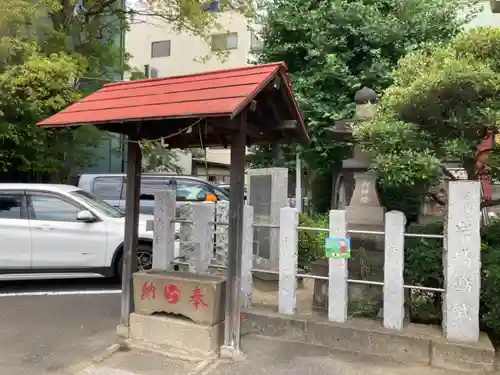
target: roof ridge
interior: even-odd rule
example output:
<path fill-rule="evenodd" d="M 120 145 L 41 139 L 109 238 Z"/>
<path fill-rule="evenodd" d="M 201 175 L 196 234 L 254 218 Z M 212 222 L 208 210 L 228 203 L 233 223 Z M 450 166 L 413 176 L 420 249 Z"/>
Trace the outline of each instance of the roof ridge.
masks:
<path fill-rule="evenodd" d="M 164 81 L 172 79 L 208 75 L 216 73 L 231 72 L 241 71 L 246 70 L 251 70 L 264 67 L 271 66 L 277 66 L 287 68 L 286 63 L 282 61 L 276 62 L 264 64 L 246 65 L 248 66 L 234 68 L 218 69 L 196 73 L 192 73 L 188 74 L 155 78 L 148 78 L 130 81 L 131 80 L 108 83 L 102 86 L 105 87 L 109 87 L 118 86 L 126 84 L 130 84 L 130 82 L 138 83 L 145 82 Z"/>

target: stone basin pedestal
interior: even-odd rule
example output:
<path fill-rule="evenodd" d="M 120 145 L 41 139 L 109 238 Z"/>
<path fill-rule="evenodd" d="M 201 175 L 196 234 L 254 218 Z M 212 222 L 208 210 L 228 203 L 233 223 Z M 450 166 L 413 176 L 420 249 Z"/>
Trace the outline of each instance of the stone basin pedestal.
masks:
<path fill-rule="evenodd" d="M 223 343 L 224 327 L 224 314 L 226 278 L 221 276 L 169 271 L 144 271 L 133 274 L 133 286 L 135 313 L 131 314 L 129 339 L 146 342 L 150 344 L 178 349 L 198 355 L 212 355 L 218 352 L 220 347 Z"/>

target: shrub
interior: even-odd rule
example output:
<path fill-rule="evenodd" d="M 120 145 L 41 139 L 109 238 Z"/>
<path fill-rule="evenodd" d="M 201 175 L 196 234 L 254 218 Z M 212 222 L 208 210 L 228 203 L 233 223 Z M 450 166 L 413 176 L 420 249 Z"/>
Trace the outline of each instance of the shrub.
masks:
<path fill-rule="evenodd" d="M 500 350 L 500 220 L 493 220 L 490 224 L 482 228 L 482 233 L 481 260 L 482 264 L 481 273 L 481 289 L 480 312 L 480 321 L 482 330 L 486 332 L 496 350 Z"/>
<path fill-rule="evenodd" d="M 443 250 L 443 239 L 421 238 L 405 238 L 405 264 L 404 275 L 406 284 L 411 285 L 438 288 L 443 288 L 444 279 L 442 258 Z M 421 323 L 440 324 L 442 320 L 442 297 L 441 293 L 414 290 L 410 293 L 410 297 L 408 301 L 412 321 Z M 424 225 L 414 224 L 410 225 L 407 231 L 409 233 L 436 234 L 443 234 L 444 222 L 439 219 Z"/>
<path fill-rule="evenodd" d="M 389 186 L 378 183 L 377 189 L 382 206 L 386 208 L 386 211 L 398 210 L 404 213 L 407 219 L 407 226 L 412 223 L 416 222 L 418 220 L 418 216 L 421 210 L 422 198 L 421 194 L 417 188 L 404 186 Z"/>
<path fill-rule="evenodd" d="M 443 248 L 443 240 L 430 238 L 405 238 L 405 280 L 413 285 L 442 288 L 444 279 L 442 258 Z M 407 231 L 409 233 L 432 234 L 443 234 L 444 224 L 443 220 L 438 220 L 422 225 L 416 224 L 410 225 Z"/>
<path fill-rule="evenodd" d="M 324 252 L 324 242 L 328 232 L 320 232 L 299 230 L 298 239 L 298 267 L 308 271 L 310 270 L 312 262 L 323 256 Z M 312 217 L 305 214 L 300 214 L 299 219 L 299 225 L 305 227 L 328 228 L 329 225 L 328 220 L 328 215 L 325 214 Z"/>
<path fill-rule="evenodd" d="M 312 199 L 311 203 L 312 209 L 314 213 L 326 213 L 330 210 L 331 206 L 332 188 L 332 183 L 334 176 L 332 172 L 328 171 L 329 172 L 320 172 L 316 173 L 313 179 L 311 189 L 312 187 Z"/>
<path fill-rule="evenodd" d="M 480 321 L 481 329 L 487 333 L 496 350 L 500 350 L 500 220 L 494 220 L 488 225 L 483 227 L 481 231 L 481 284 L 480 307 Z M 405 249 L 405 280 L 407 284 L 442 288 L 444 284 L 442 255 L 443 249 L 442 239 L 431 239 L 407 238 Z M 442 314 L 441 303 L 442 299 L 440 293 L 433 293 L 430 299 L 428 293 L 412 294 L 410 304 L 413 320 L 430 323 L 438 323 L 434 320 L 441 320 Z M 408 232 L 413 233 L 442 234 L 444 225 L 442 221 L 438 221 L 425 225 L 411 225 Z"/>

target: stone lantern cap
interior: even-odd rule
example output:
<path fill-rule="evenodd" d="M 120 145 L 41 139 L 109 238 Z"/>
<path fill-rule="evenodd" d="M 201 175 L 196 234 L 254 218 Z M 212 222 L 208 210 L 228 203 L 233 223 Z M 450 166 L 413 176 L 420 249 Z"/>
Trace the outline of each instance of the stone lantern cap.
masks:
<path fill-rule="evenodd" d="M 342 142 L 350 142 L 354 140 L 352 134 L 351 121 L 342 120 L 335 123 L 335 125 L 326 129 L 329 138 L 335 141 Z"/>
<path fill-rule="evenodd" d="M 378 97 L 375 91 L 369 88 L 365 87 L 362 88 L 355 93 L 354 100 L 357 105 L 359 105 L 377 102 L 378 98 Z"/>
<path fill-rule="evenodd" d="M 329 138 L 335 141 L 340 142 L 353 142 L 352 130 L 351 125 L 357 121 L 361 121 L 363 120 L 362 116 L 357 116 L 361 113 L 366 112 L 367 108 L 364 108 L 363 112 L 357 110 L 361 107 L 368 107 L 367 104 L 373 104 L 378 101 L 378 97 L 375 91 L 366 87 L 364 87 L 355 93 L 354 98 L 357 108 L 356 116 L 352 119 L 348 120 L 341 120 L 335 123 L 335 125 L 326 129 Z"/>

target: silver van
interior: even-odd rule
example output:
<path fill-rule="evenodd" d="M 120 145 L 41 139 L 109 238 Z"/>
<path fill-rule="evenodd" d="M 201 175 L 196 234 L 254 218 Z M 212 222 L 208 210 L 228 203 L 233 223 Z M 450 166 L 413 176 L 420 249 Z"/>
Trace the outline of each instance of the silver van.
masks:
<path fill-rule="evenodd" d="M 173 189 L 176 194 L 177 208 L 180 202 L 189 202 L 204 201 L 208 195 L 215 196 L 218 201 L 229 201 L 229 195 L 227 191 L 197 177 L 166 174 L 162 173 L 146 173 L 141 176 L 140 199 L 140 213 L 145 214 L 153 214 L 154 200 L 154 193 L 160 190 L 167 189 Z M 77 187 L 87 191 L 97 198 L 123 210 L 125 209 L 125 200 L 127 185 L 125 174 L 83 174 L 79 176 Z"/>

